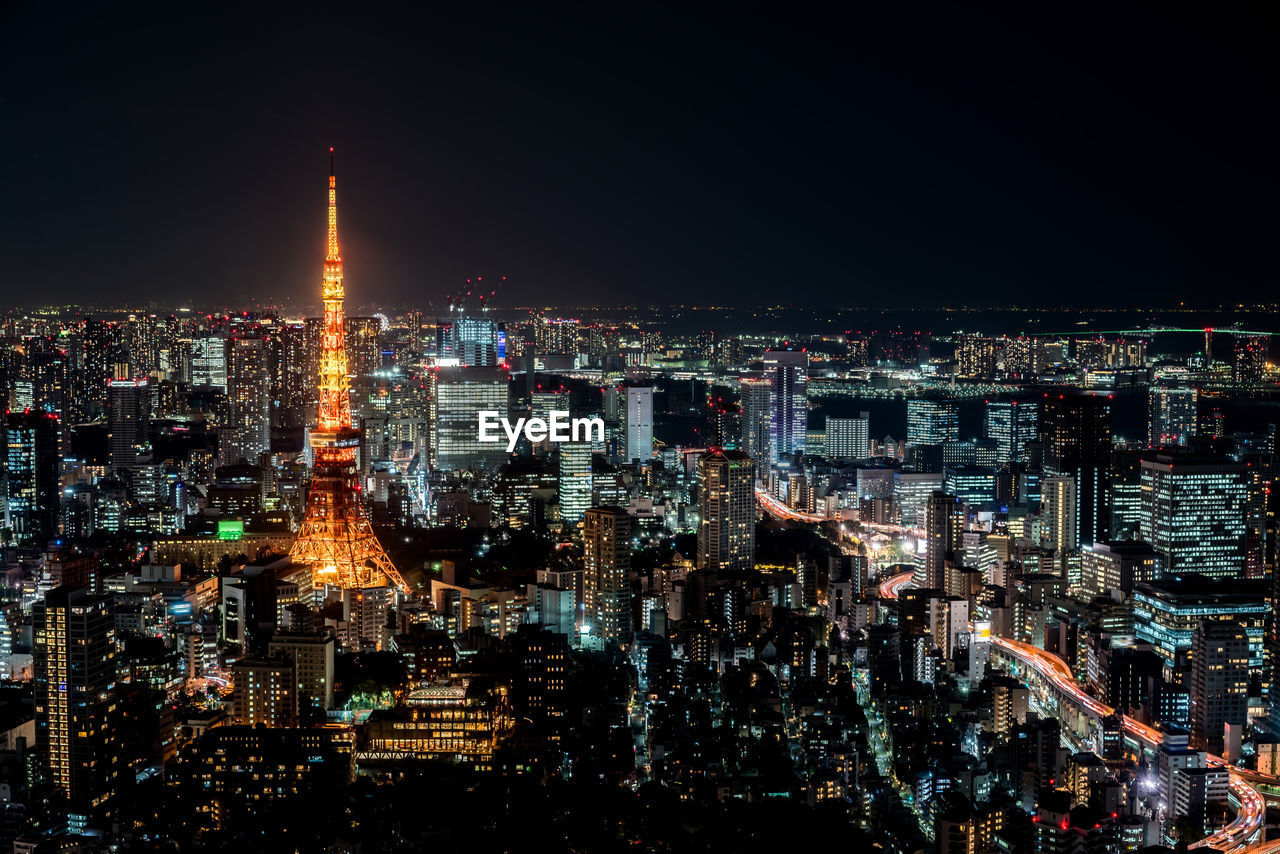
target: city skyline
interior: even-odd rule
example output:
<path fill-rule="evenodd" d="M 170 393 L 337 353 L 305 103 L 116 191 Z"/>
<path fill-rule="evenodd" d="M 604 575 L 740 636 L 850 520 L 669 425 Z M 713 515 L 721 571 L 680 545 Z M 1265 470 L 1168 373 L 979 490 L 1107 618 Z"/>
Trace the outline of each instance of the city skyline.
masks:
<path fill-rule="evenodd" d="M 0 155 L 10 167 L 0 233 L 10 298 L 0 329 L 0 854 L 467 851 L 471 854 L 765 854 L 817 848 L 901 854 L 1272 854 L 1280 852 L 1280 349 L 1280 300 L 1271 295 L 1269 48 L 1253 9 L 1107 10 L 845 7 L 350 7 L 6 8 L 0 66 L 10 83 Z"/>

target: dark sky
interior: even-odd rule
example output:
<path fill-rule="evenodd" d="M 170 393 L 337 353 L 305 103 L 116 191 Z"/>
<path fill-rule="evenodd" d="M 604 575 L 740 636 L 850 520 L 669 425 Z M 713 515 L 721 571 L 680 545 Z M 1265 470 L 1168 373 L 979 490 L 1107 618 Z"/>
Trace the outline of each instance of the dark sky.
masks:
<path fill-rule="evenodd" d="M 172 4 L 150 8 L 8 3 L 0 13 L 0 152 L 4 165 L 0 231 L 5 296 L 20 304 L 62 301 L 236 303 L 249 297 L 315 303 L 322 253 L 328 146 L 336 146 L 341 229 L 352 305 L 437 302 L 470 275 L 510 276 L 502 305 L 632 303 L 895 305 L 903 303 L 1206 304 L 1275 297 L 1277 80 L 1262 4 L 1131 11 L 1073 5 L 1067 18 L 1022 3 L 996 14 L 980 4 L 859 4 L 838 16 L 815 7 L 678 4 L 421 4 L 412 11 L 314 4 Z"/>

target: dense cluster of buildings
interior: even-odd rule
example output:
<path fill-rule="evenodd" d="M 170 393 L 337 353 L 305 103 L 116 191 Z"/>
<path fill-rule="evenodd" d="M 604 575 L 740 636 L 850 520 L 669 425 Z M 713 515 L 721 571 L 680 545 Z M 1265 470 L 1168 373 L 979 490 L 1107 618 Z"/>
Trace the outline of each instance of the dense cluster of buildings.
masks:
<path fill-rule="evenodd" d="M 0 848 L 28 851 L 252 848 L 355 851 L 440 843 L 500 849 L 523 804 L 539 804 L 536 826 L 591 851 L 621 843 L 665 851 L 706 831 L 706 850 L 740 850 L 737 834 L 765 838 L 781 801 L 795 820 L 900 852 L 1135 851 L 1202 840 L 1225 847 L 1264 839 L 1274 824 L 1261 793 L 1280 784 L 1280 623 L 1276 612 L 1276 428 L 1239 415 L 1274 378 L 1260 334 L 1239 332 L 1225 362 L 1204 351 L 1158 355 L 1146 338 L 871 334 L 781 336 L 696 332 L 642 316 L 587 320 L 452 304 L 444 318 L 413 311 L 342 319 L 346 372 L 334 386 L 335 318 L 291 318 L 269 311 L 10 315 L 0 320 L 0 392 L 7 400 L 0 471 Z M 394 583 L 334 583 L 336 569 L 296 559 L 310 487 L 313 505 L 353 495 L 395 564 Z M 482 440 L 479 412 L 547 420 L 557 411 L 601 420 L 604 432 L 563 442 L 526 433 L 513 447 Z M 318 394 L 349 389 L 350 426 L 316 428 Z M 1113 424 L 1118 394 L 1138 399 L 1146 435 L 1121 440 Z M 431 816 L 390 819 L 436 780 Z"/>

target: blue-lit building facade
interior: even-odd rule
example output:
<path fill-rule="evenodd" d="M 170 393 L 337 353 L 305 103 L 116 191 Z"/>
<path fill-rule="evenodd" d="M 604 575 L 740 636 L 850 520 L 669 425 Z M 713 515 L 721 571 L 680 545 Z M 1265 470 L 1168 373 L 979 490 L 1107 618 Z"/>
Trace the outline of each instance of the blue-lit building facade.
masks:
<path fill-rule="evenodd" d="M 1141 465 L 1142 516 L 1141 523 L 1142 538 L 1151 543 L 1157 553 L 1157 575 L 1174 575 L 1188 571 L 1215 578 L 1237 579 L 1245 577 L 1247 531 L 1248 473 L 1246 465 L 1225 460 L 1184 459 L 1162 455 L 1153 460 L 1143 460 Z"/>
<path fill-rule="evenodd" d="M 1244 626 L 1249 636 L 1249 667 L 1261 669 L 1264 663 L 1264 645 L 1270 609 L 1266 590 L 1262 584 L 1254 582 L 1224 583 L 1190 575 L 1182 578 L 1135 584 L 1132 601 L 1136 640 L 1149 643 L 1162 658 L 1167 669 L 1176 670 L 1182 666 L 1190 649 L 1195 629 L 1202 621 L 1235 621 Z"/>
<path fill-rule="evenodd" d="M 764 370 L 770 385 L 770 405 L 771 415 L 769 427 L 770 462 L 775 464 L 785 457 L 805 450 L 808 412 L 807 404 L 808 356 L 802 349 L 768 350 L 764 356 Z"/>

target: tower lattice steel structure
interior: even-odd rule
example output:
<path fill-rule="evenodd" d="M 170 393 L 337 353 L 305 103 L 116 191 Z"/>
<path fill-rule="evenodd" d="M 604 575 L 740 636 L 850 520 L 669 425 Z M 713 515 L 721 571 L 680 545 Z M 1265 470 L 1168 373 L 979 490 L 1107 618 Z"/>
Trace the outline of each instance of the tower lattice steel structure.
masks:
<path fill-rule="evenodd" d="M 348 590 L 393 584 L 409 593 L 407 586 L 376 537 L 363 503 L 356 465 L 356 453 L 362 433 L 353 427 L 345 336 L 343 265 L 338 243 L 336 215 L 336 189 L 331 148 L 331 173 L 329 179 L 327 252 L 323 268 L 323 295 L 324 311 L 319 364 L 319 400 L 317 425 L 310 435 L 314 461 L 304 520 L 289 556 L 295 561 L 312 565 L 314 586 L 334 585 Z"/>

